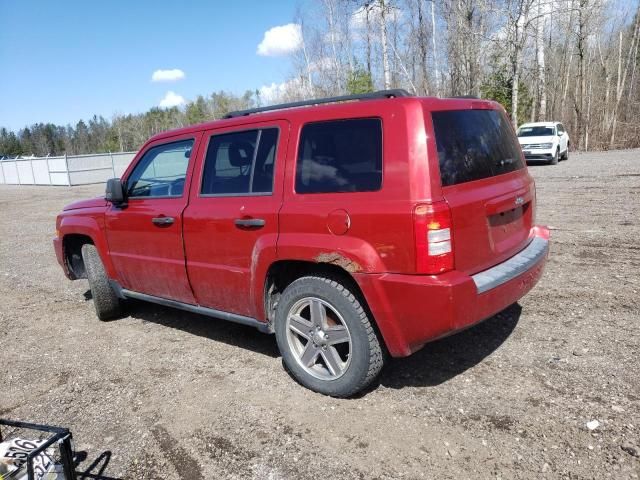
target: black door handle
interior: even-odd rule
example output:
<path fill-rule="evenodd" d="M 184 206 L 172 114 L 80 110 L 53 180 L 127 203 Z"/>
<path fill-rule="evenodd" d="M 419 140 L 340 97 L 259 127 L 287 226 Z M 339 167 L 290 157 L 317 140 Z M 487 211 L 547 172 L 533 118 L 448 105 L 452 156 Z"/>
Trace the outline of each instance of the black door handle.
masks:
<path fill-rule="evenodd" d="M 256 228 L 263 227 L 266 223 L 264 219 L 257 219 L 252 218 L 248 219 L 235 219 L 234 223 L 235 223 L 236 226 L 241 227 L 251 227 Z"/>
<path fill-rule="evenodd" d="M 152 223 L 159 226 L 170 225 L 174 223 L 174 218 L 172 217 L 156 217 L 152 218 Z"/>

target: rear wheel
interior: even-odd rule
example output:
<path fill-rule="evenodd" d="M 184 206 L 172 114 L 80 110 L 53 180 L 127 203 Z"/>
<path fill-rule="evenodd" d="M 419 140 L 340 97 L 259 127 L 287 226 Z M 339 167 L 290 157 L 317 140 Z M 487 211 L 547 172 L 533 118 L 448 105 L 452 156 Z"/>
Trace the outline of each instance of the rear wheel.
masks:
<path fill-rule="evenodd" d="M 559 160 L 559 147 L 557 147 L 554 155 L 550 162 L 551 165 L 557 165 Z"/>
<path fill-rule="evenodd" d="M 569 146 L 567 143 L 567 147 L 563 156 L 563 160 L 568 160 L 569 158 Z"/>
<path fill-rule="evenodd" d="M 95 309 L 97 315 L 100 320 L 108 320 L 118 317 L 122 312 L 122 308 L 121 301 L 116 294 L 110 284 L 103 265 L 97 250 L 95 246 L 91 244 L 86 244 L 82 246 L 81 252 L 85 267 Z"/>
<path fill-rule="evenodd" d="M 275 326 L 276 338 L 286 368 L 300 384 L 317 392 L 336 397 L 348 397 L 367 387 L 379 374 L 383 365 L 383 353 L 380 343 L 366 312 L 354 294 L 341 283 L 332 279 L 320 277 L 303 277 L 294 281 L 286 288 L 278 302 Z"/>

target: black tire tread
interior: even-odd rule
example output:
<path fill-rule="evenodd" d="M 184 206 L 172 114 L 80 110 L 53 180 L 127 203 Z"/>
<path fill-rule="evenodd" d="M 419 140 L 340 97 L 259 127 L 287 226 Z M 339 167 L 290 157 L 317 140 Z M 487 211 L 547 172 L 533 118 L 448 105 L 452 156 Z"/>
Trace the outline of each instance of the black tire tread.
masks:
<path fill-rule="evenodd" d="M 82 246 L 81 252 L 84 263 L 96 313 L 99 319 L 103 321 L 113 319 L 121 315 L 122 311 L 121 301 L 118 297 L 109 283 L 107 275 L 97 250 L 95 246 L 91 244 L 86 244 Z"/>
<path fill-rule="evenodd" d="M 376 332 L 366 312 L 361 303 L 355 295 L 337 279 L 329 277 L 319 276 L 305 276 L 297 279 L 289 285 L 295 287 L 295 284 L 311 279 L 322 282 L 333 288 L 343 296 L 353 307 L 358 317 L 366 332 L 370 355 L 368 369 L 366 375 L 357 383 L 352 385 L 351 388 L 330 394 L 331 396 L 339 398 L 351 397 L 371 384 L 380 373 L 384 365 L 385 356 Z"/>

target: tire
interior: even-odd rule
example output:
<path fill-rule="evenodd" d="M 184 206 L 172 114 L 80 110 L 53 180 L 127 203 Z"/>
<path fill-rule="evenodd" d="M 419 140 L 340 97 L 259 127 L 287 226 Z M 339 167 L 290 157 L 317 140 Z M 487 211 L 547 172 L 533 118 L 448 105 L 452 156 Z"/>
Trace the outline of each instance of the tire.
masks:
<path fill-rule="evenodd" d="M 97 250 L 95 246 L 91 244 L 86 244 L 82 246 L 81 252 L 85 267 L 96 313 L 99 319 L 103 321 L 119 317 L 122 312 L 122 306 L 121 301 L 109 283 L 105 270 Z"/>
<path fill-rule="evenodd" d="M 565 152 L 563 156 L 563 160 L 568 160 L 569 158 L 569 146 L 568 144 Z"/>
<path fill-rule="evenodd" d="M 364 308 L 354 294 L 340 282 L 329 278 L 308 276 L 297 279 L 286 288 L 280 298 L 276 309 L 275 330 L 276 338 L 285 368 L 302 385 L 316 392 L 335 397 L 349 397 L 364 389 L 376 379 L 384 365 L 384 354 L 376 333 Z"/>
<path fill-rule="evenodd" d="M 559 160 L 559 147 L 557 147 L 556 150 L 554 157 L 550 160 L 550 165 L 557 165 Z"/>

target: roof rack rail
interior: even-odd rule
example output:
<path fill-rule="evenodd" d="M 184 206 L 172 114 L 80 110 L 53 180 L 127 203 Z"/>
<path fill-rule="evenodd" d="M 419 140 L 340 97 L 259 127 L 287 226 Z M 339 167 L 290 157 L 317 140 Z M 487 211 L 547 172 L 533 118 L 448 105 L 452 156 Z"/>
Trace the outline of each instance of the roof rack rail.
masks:
<path fill-rule="evenodd" d="M 458 99 L 481 99 L 480 97 L 473 95 L 463 95 L 459 96 L 453 96 L 449 98 Z"/>
<path fill-rule="evenodd" d="M 257 113 L 305 106 L 309 106 L 346 101 L 359 100 L 366 100 L 399 97 L 408 97 L 413 95 L 403 89 L 392 89 L 388 90 L 383 90 L 369 93 L 349 95 L 323 98 L 301 101 L 280 104 L 244 110 L 233 111 L 224 116 L 225 119 L 245 116 Z"/>

